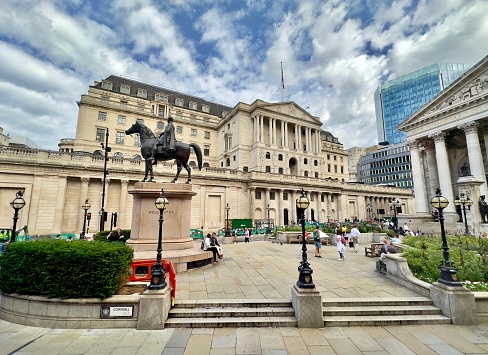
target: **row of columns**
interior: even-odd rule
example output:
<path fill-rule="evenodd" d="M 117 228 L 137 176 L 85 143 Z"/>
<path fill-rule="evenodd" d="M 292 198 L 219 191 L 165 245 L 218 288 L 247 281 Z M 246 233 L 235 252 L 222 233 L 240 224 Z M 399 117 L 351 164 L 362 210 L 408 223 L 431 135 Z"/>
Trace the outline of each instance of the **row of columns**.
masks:
<path fill-rule="evenodd" d="M 438 186 L 441 190 L 443 195 L 451 202 L 444 211 L 455 213 L 453 182 L 451 178 L 451 171 L 445 139 L 447 133 L 444 131 L 439 131 L 428 136 L 432 141 L 425 141 L 414 140 L 407 143 L 410 149 L 415 196 L 416 208 L 417 213 L 421 213 L 428 214 L 430 210 L 429 205 L 429 201 Z M 484 182 L 480 187 L 481 195 L 488 195 L 483 158 L 479 137 L 478 135 L 479 127 L 476 122 L 471 122 L 457 127 L 465 132 L 467 150 L 471 174 L 477 179 Z M 429 172 L 429 180 L 430 184 L 428 184 L 425 178 L 426 174 L 423 168 L 422 151 L 425 151 L 426 161 Z M 484 132 L 484 138 L 485 144 L 488 143 L 488 132 Z M 485 153 L 488 161 L 488 149 Z"/>
<path fill-rule="evenodd" d="M 295 137 L 296 150 L 303 150 L 303 144 L 305 144 L 306 151 L 314 153 L 320 153 L 321 149 L 320 130 L 309 127 L 291 123 L 295 129 Z M 290 148 L 288 130 L 288 122 L 280 120 L 281 124 L 281 136 L 279 142 L 277 138 L 277 127 L 278 119 L 271 117 L 267 117 L 268 122 L 269 144 L 271 145 Z M 253 123 L 254 143 L 265 143 L 264 136 L 264 115 L 253 116 Z M 305 129 L 305 138 L 302 142 L 302 130 Z"/>

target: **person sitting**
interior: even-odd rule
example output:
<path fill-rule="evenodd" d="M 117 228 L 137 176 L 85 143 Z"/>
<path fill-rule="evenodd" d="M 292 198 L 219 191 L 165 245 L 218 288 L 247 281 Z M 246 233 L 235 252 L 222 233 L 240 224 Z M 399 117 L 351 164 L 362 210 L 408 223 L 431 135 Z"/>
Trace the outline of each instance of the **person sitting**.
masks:
<path fill-rule="evenodd" d="M 383 260 L 385 259 L 387 254 L 396 254 L 397 252 L 396 248 L 392 245 L 392 241 L 388 239 L 386 243 L 386 247 L 384 244 L 381 251 L 380 259 Z"/>
<path fill-rule="evenodd" d="M 213 263 L 218 262 L 217 257 L 217 249 L 216 247 L 211 245 L 211 235 L 212 234 L 208 233 L 204 241 L 203 249 L 206 251 L 212 251 L 213 255 Z"/>
<path fill-rule="evenodd" d="M 116 231 L 112 231 L 108 234 L 107 239 L 108 241 L 113 242 L 118 242 L 116 241 L 124 242 L 124 236 L 120 228 L 117 228 Z"/>
<path fill-rule="evenodd" d="M 219 257 L 219 259 L 222 259 L 223 255 L 222 248 L 218 242 L 217 236 L 215 232 L 213 232 L 211 236 L 211 246 L 212 246 L 216 247 Z"/>

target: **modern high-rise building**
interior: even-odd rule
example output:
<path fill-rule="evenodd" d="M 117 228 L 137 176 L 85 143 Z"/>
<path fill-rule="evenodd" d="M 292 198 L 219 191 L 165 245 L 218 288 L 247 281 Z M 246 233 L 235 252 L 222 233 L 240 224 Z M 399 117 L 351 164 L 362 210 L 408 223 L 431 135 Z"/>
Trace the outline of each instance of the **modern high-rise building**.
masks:
<path fill-rule="evenodd" d="M 469 65 L 461 64 L 441 63 L 437 63 L 424 68 L 388 81 L 379 85 L 374 94 L 378 139 L 380 144 L 397 144 L 405 141 L 405 133 L 397 129 L 397 126 L 423 106 L 448 86 L 470 68 Z"/>

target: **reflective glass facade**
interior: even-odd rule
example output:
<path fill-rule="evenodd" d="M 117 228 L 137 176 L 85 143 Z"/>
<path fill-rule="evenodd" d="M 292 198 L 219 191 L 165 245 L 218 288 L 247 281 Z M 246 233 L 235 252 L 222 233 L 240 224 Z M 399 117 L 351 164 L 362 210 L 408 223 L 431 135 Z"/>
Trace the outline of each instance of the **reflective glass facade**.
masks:
<path fill-rule="evenodd" d="M 460 64 L 438 63 L 386 82 L 380 85 L 376 90 L 374 95 L 378 137 L 380 143 L 385 142 L 392 144 L 400 143 L 405 141 L 405 132 L 397 131 L 397 126 L 423 106 L 441 91 L 448 86 L 470 68 L 468 65 Z"/>

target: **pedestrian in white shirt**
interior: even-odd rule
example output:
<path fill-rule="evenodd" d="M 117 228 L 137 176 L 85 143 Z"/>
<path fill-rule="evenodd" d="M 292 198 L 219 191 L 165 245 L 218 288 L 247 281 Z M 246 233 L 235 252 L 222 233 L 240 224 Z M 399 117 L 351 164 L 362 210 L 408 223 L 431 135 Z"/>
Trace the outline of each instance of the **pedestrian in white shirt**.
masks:
<path fill-rule="evenodd" d="M 354 226 L 351 230 L 350 234 L 351 240 L 353 243 L 354 250 L 357 254 L 357 248 L 359 237 L 361 234 L 358 229 L 356 224 Z"/>

